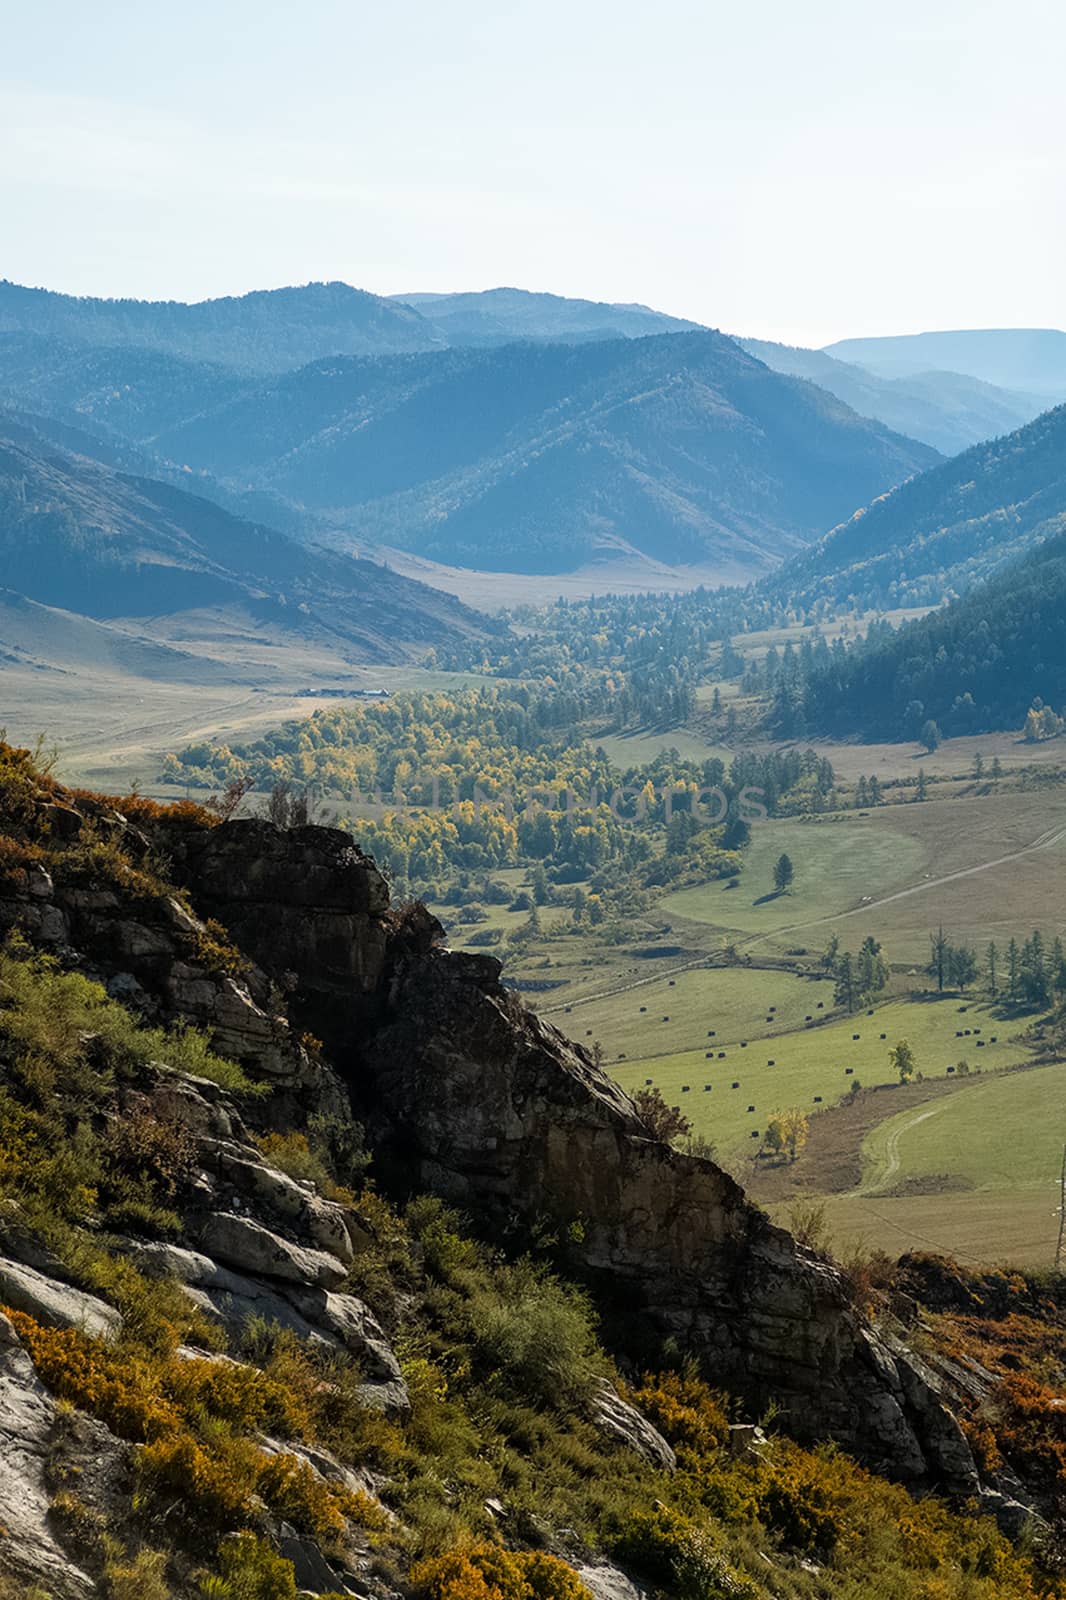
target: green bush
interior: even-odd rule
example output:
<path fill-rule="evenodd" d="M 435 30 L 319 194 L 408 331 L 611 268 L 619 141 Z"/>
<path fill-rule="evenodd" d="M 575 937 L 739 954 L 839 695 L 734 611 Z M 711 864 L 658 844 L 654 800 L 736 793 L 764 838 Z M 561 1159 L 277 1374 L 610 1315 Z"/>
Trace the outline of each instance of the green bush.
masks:
<path fill-rule="evenodd" d="M 555 1408 L 572 1407 L 586 1393 L 603 1360 L 598 1357 L 594 1320 L 590 1302 L 581 1291 L 563 1285 L 540 1265 L 525 1258 L 510 1266 L 497 1267 L 489 1281 L 475 1289 L 468 1302 L 467 1317 L 471 1338 L 481 1363 L 525 1396 Z"/>
<path fill-rule="evenodd" d="M 203 1572 L 196 1576 L 203 1600 L 297 1600 L 293 1564 L 276 1554 L 270 1546 L 250 1532 L 241 1532 L 223 1541 L 218 1550 L 218 1572 L 211 1574 Z"/>

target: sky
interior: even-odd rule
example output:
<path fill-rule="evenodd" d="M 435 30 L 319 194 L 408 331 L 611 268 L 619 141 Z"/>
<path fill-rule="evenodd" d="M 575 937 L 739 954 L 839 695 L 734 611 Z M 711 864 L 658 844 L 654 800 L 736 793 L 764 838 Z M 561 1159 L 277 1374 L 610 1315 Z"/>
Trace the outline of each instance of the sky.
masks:
<path fill-rule="evenodd" d="M 192 300 L 311 280 L 340 279 L 378 293 L 480 289 L 504 284 L 596 299 L 640 302 L 732 332 L 815 346 L 840 337 L 965 327 L 1066 326 L 1066 146 L 1061 127 L 1066 11 L 1060 0 L 663 0 L 651 5 L 628 0 L 422 0 L 369 6 L 358 0 L 183 0 L 183 4 L 0 0 L 0 276 L 73 293 Z"/>

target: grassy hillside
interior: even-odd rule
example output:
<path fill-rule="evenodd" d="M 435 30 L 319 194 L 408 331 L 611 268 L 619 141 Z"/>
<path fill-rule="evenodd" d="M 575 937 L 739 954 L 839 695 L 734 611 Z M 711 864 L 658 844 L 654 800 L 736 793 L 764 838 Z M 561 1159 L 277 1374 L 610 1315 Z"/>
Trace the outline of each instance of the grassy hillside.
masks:
<path fill-rule="evenodd" d="M 0 548 L 7 587 L 40 603 L 97 618 L 172 615 L 179 612 L 238 605 L 254 614 L 263 628 L 306 635 L 327 632 L 341 648 L 356 645 L 372 659 L 398 659 L 404 642 L 436 643 L 490 627 L 451 598 L 371 564 L 309 550 L 275 530 L 234 517 L 214 503 L 156 480 L 135 476 L 55 446 L 32 425 L 7 414 L 0 422 Z"/>

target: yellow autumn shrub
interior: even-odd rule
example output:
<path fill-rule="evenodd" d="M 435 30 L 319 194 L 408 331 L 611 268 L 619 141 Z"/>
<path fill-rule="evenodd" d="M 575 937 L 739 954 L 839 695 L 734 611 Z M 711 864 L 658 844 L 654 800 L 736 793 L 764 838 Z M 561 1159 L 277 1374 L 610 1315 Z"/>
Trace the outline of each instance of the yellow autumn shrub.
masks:
<path fill-rule="evenodd" d="M 676 1450 L 692 1452 L 701 1457 L 710 1455 L 727 1441 L 729 1424 L 722 1400 L 693 1372 L 666 1371 L 658 1374 L 645 1374 L 639 1386 L 629 1392 L 628 1397 L 636 1407 L 648 1417 Z"/>
<path fill-rule="evenodd" d="M 411 1570 L 411 1584 L 422 1600 L 592 1600 L 589 1591 L 570 1567 L 557 1558 L 539 1551 L 510 1551 L 489 1542 L 456 1549 L 416 1564 Z"/>

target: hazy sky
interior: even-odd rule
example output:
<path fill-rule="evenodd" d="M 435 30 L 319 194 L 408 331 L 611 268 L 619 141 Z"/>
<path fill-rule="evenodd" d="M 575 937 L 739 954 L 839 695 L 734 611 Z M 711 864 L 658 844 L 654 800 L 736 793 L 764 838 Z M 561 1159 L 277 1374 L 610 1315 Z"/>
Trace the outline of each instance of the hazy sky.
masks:
<path fill-rule="evenodd" d="M 0 0 L 0 276 L 75 292 L 189 299 L 331 277 L 382 293 L 515 285 L 600 299 L 637 300 L 735 332 L 816 344 L 843 336 L 948 327 L 1066 325 L 1066 144 L 1062 126 L 1066 9 L 1061 0 L 672 0 L 638 6 L 634 0 L 426 0 L 370 6 L 358 0 L 183 0 L 182 4 Z"/>

